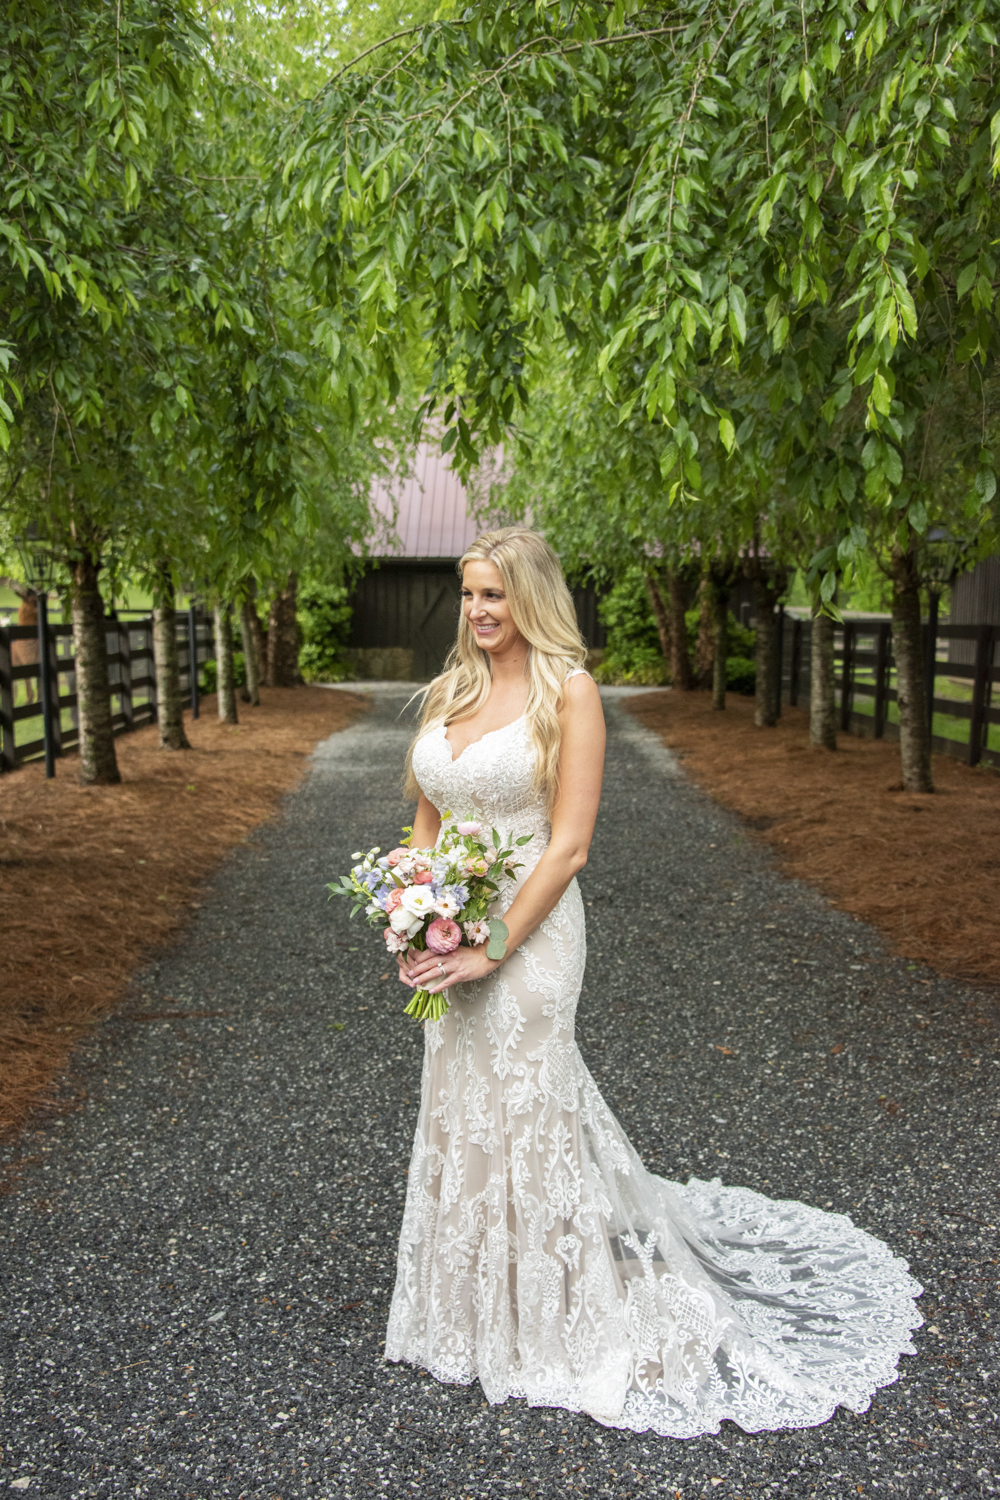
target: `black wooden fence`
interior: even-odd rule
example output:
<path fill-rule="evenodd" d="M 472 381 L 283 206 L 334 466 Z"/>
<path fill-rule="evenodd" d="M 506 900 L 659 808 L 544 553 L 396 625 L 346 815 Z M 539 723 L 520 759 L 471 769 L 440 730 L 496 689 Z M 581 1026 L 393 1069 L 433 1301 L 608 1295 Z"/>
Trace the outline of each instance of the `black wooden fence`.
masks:
<path fill-rule="evenodd" d="M 41 638 L 34 626 L 0 625 L 0 770 L 7 771 L 44 754 L 46 718 L 54 754 L 60 755 L 78 743 L 78 718 L 73 633 L 71 625 L 49 623 L 45 633 L 48 662 L 48 703 L 42 702 Z M 118 733 L 152 722 L 156 717 L 156 687 L 151 615 L 122 610 L 120 618 L 105 619 L 108 667 L 111 686 L 114 731 Z M 183 705 L 198 715 L 198 667 L 215 656 L 212 621 L 194 609 L 177 614 L 177 629 Z"/>
<path fill-rule="evenodd" d="M 1000 682 L 1000 625 L 931 625 L 923 622 L 925 681 L 934 751 L 963 759 L 970 765 L 985 763 L 1000 766 L 1000 701 L 994 701 L 994 685 Z M 835 633 L 836 680 L 841 730 L 865 737 L 898 739 L 899 731 L 893 711 L 897 701 L 891 622 L 883 617 L 848 617 Z M 779 614 L 782 694 L 790 705 L 808 707 L 810 684 L 811 620 Z"/>

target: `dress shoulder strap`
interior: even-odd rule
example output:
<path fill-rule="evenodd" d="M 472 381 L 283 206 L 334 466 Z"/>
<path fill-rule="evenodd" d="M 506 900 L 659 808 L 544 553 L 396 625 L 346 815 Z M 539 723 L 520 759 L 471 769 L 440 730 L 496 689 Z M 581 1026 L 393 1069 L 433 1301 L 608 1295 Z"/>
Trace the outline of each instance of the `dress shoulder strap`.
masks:
<path fill-rule="evenodd" d="M 564 680 L 567 681 L 578 675 L 584 675 L 591 676 L 584 668 L 577 668 L 570 671 Z"/>

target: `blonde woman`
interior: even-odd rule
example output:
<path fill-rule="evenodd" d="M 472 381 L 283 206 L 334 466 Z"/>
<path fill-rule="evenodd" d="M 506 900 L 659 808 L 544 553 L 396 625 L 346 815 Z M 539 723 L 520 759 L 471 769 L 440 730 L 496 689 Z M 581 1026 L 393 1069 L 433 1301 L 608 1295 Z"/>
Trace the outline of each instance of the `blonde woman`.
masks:
<path fill-rule="evenodd" d="M 442 675 L 430 685 L 410 762 L 410 792 L 418 797 L 413 844 L 433 846 L 446 816 L 531 836 L 514 892 L 506 897 L 507 953 L 497 962 L 480 946 L 462 946 L 444 957 L 412 950 L 398 958 L 403 984 L 449 992 L 449 1013 L 425 1027 L 425 1063 L 385 1354 L 451 1382 L 479 1380 L 491 1404 L 519 1395 L 530 1403 L 586 1412 L 606 1425 L 681 1437 L 716 1431 L 725 1417 L 749 1431 L 820 1424 L 841 1404 L 862 1411 L 875 1388 L 896 1379 L 896 1360 L 921 1320 L 911 1300 L 920 1290 L 886 1248 L 842 1217 L 715 1183 L 672 1184 L 648 1173 L 603 1100 L 574 1043 L 574 1019 L 585 963 L 584 909 L 575 876 L 585 863 L 598 811 L 605 741 L 600 695 L 583 668 L 584 648 L 557 558 L 541 535 L 509 527 L 480 537 L 461 560 L 462 612 L 456 645 Z M 634 866 L 620 873 L 624 884 L 639 877 L 647 854 L 637 825 Z"/>

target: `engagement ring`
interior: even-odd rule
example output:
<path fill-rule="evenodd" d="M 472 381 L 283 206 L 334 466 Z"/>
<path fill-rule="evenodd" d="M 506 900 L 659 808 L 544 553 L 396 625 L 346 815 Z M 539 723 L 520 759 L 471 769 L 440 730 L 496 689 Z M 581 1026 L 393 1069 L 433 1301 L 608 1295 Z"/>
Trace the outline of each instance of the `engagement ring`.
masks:
<path fill-rule="evenodd" d="M 439 960 L 438 967 L 443 977 L 447 977 L 447 971 L 442 963 Z"/>

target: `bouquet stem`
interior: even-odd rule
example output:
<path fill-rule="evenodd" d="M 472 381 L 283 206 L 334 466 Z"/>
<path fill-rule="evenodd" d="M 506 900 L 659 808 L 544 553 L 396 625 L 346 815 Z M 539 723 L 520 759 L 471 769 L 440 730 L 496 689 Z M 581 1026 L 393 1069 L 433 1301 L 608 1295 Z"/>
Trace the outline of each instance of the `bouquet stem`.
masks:
<path fill-rule="evenodd" d="M 425 989 L 418 989 L 409 1003 L 405 1008 L 404 1013 L 419 1021 L 429 1020 L 436 1021 L 445 1015 L 449 1008 L 448 1000 L 445 994 L 439 992 L 433 993 Z"/>

